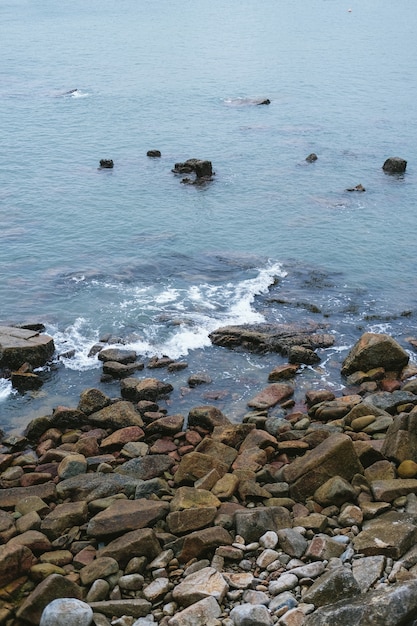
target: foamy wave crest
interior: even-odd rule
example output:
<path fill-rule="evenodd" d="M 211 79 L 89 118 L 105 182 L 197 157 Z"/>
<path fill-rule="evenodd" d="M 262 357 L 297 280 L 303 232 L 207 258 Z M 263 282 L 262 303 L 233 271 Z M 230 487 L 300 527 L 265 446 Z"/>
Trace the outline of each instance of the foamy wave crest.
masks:
<path fill-rule="evenodd" d="M 191 351 L 211 346 L 209 334 L 221 326 L 264 322 L 264 316 L 256 311 L 253 306 L 256 296 L 265 293 L 277 278 L 286 275 L 279 263 L 271 263 L 264 267 L 251 271 L 252 277 L 235 282 L 188 284 L 183 282 L 134 286 L 118 283 L 94 281 L 94 287 L 102 292 L 97 299 L 104 303 L 94 319 L 89 320 L 82 318 L 77 319 L 74 324 L 63 331 L 52 332 L 58 353 L 63 355 L 59 359 L 67 368 L 85 370 L 101 365 L 96 357 L 88 357 L 91 346 L 97 342 L 104 329 L 108 330 L 110 320 L 114 334 L 122 338 L 124 348 L 134 349 L 141 356 L 167 355 L 176 359 L 186 355 Z M 64 356 L 73 351 L 75 355 Z"/>
<path fill-rule="evenodd" d="M 177 359 L 193 350 L 210 346 L 209 334 L 220 326 L 265 322 L 264 316 L 254 310 L 252 306 L 256 296 L 266 292 L 277 278 L 286 276 L 280 264 L 275 263 L 259 270 L 255 277 L 238 282 L 216 285 L 205 283 L 184 289 L 174 289 L 170 287 L 153 300 L 159 306 L 158 311 L 159 319 L 164 322 L 164 331 L 159 333 L 156 325 L 144 329 L 144 338 L 128 345 L 142 354 L 165 354 Z"/>
<path fill-rule="evenodd" d="M 56 350 L 60 360 L 68 369 L 83 371 L 90 369 L 99 367 L 100 365 L 96 358 L 88 356 L 91 346 L 98 341 L 98 330 L 92 331 L 90 326 L 84 318 L 78 318 L 73 325 L 68 327 L 62 331 L 55 329 L 48 329 L 49 333 L 53 336 Z"/>
<path fill-rule="evenodd" d="M 10 380 L 4 379 L 0 379 L 0 402 L 7 399 L 11 394 L 15 393 L 15 392 L 12 387 Z"/>

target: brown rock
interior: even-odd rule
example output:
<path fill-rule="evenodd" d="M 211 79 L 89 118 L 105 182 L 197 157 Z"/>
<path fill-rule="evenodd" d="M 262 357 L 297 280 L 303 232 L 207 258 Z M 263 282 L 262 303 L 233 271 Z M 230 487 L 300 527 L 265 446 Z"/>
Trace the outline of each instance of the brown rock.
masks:
<path fill-rule="evenodd" d="M 277 382 L 293 378 L 296 374 L 298 370 L 298 366 L 296 364 L 292 364 L 288 363 L 289 364 L 285 364 L 277 366 L 269 373 L 268 378 L 268 382 Z"/>
<path fill-rule="evenodd" d="M 143 400 L 148 400 L 154 402 L 173 391 L 173 387 L 170 383 L 166 383 L 155 378 L 146 378 L 141 380 L 134 378 L 127 378 L 121 381 L 121 395 L 128 400 L 136 402 Z"/>
<path fill-rule="evenodd" d="M 111 398 L 106 395 L 101 390 L 93 388 L 89 388 L 84 390 L 80 395 L 80 399 L 77 408 L 86 415 L 89 415 L 98 411 L 111 404 Z"/>
<path fill-rule="evenodd" d="M 281 402 L 291 396 L 294 392 L 294 388 L 290 385 L 283 383 L 272 383 L 254 397 L 247 403 L 249 407 L 256 409 L 265 409 L 270 408 Z"/>
<path fill-rule="evenodd" d="M 304 501 L 307 496 L 313 495 L 315 491 L 331 477 L 338 475 L 349 482 L 356 473 L 363 474 L 363 469 L 355 452 L 352 441 L 348 436 L 341 434 L 333 434 L 315 448 L 285 467 L 283 472 L 285 481 L 291 483 L 290 490 L 290 495 L 294 500 Z"/>
<path fill-rule="evenodd" d="M 125 533 L 120 537 L 112 541 L 98 551 L 97 558 L 106 556 L 114 558 L 119 564 L 121 568 L 125 568 L 127 564 L 132 558 L 145 556 L 149 562 L 158 556 L 161 551 L 161 547 L 157 538 L 153 530 L 148 528 L 141 529 Z"/>
<path fill-rule="evenodd" d="M 215 459 L 211 456 L 197 452 L 191 452 L 182 458 L 174 477 L 175 485 L 192 485 L 195 481 L 204 476 L 213 469 L 217 470 L 220 476 L 223 476 L 228 470 L 228 465 L 220 460 Z"/>
<path fill-rule="evenodd" d="M 41 334 L 37 331 L 14 327 L 0 326 L 0 367 L 7 367 L 14 370 L 19 368 L 23 363 L 27 362 L 33 367 L 39 367 L 44 365 L 53 355 L 55 348 L 53 339 L 50 336 Z"/>
<path fill-rule="evenodd" d="M 222 443 L 210 437 L 205 437 L 198 445 L 195 451 L 212 457 L 215 459 L 221 459 L 223 463 L 227 464 L 230 467 L 236 458 L 238 454 L 237 450 L 233 447 Z"/>
<path fill-rule="evenodd" d="M 192 487 L 184 486 L 178 488 L 175 493 L 175 494 L 170 503 L 170 508 L 171 512 L 177 511 L 181 511 L 185 509 L 192 509 L 194 510 L 200 508 L 213 507 L 218 508 L 222 502 L 212 493 L 204 489 L 199 489 Z"/>
<path fill-rule="evenodd" d="M 123 428 L 117 430 L 107 437 L 100 442 L 100 447 L 105 450 L 120 447 L 124 445 L 129 442 L 139 441 L 144 440 L 145 434 L 142 428 L 138 426 L 131 426 Z"/>
<path fill-rule="evenodd" d="M 9 546 L 15 546 L 19 545 L 28 547 L 35 555 L 51 550 L 51 543 L 47 536 L 41 532 L 36 530 L 29 530 L 12 538 L 9 542 Z"/>
<path fill-rule="evenodd" d="M 121 401 L 115 403 L 89 415 L 88 419 L 89 423 L 102 428 L 110 428 L 114 430 L 130 426 L 134 426 L 143 427 L 143 421 L 140 415 L 131 402 L 125 401 Z"/>
<path fill-rule="evenodd" d="M 43 610 L 49 603 L 58 598 L 73 598 L 82 599 L 82 592 L 79 586 L 65 577 L 58 574 L 52 574 L 41 582 L 23 602 L 16 614 L 19 619 L 34 625 L 39 624 Z"/>
<path fill-rule="evenodd" d="M 201 529 L 206 527 L 213 523 L 217 513 L 217 508 L 214 506 L 208 506 L 206 507 L 202 507 L 178 511 L 174 511 L 168 514 L 166 521 L 170 532 L 176 535 L 180 535 Z"/>
<path fill-rule="evenodd" d="M 88 565 L 80 570 L 80 578 L 83 585 L 88 586 L 96 580 L 99 579 L 105 579 L 113 574 L 118 573 L 119 569 L 118 561 L 111 557 L 101 557 L 94 560 Z"/>
<path fill-rule="evenodd" d="M 96 515 L 90 520 L 87 528 L 87 532 L 90 536 L 99 537 L 115 535 L 151 526 L 160 519 L 165 517 L 169 511 L 169 507 L 168 503 L 143 499 L 137 500 L 117 500 L 106 509 Z"/>
<path fill-rule="evenodd" d="M 220 546 L 232 544 L 232 539 L 229 533 L 224 528 L 215 526 L 200 530 L 189 534 L 185 537 L 178 540 L 171 546 L 180 563 L 185 563 L 194 558 L 200 559 L 211 553 Z"/>
<path fill-rule="evenodd" d="M 88 515 L 88 510 L 87 503 L 79 501 L 80 502 L 58 504 L 43 520 L 41 524 L 41 531 L 45 533 L 48 537 L 54 539 L 61 535 L 66 530 L 72 527 L 81 525 L 87 521 Z"/>
<path fill-rule="evenodd" d="M 31 496 L 36 496 L 45 501 L 51 500 L 56 498 L 56 488 L 54 483 L 50 482 L 28 487 L 19 487 L 0 489 L 0 508 L 5 509 L 13 508 L 22 500 Z"/>
<path fill-rule="evenodd" d="M 227 417 L 216 407 L 209 405 L 205 405 L 192 408 L 188 415 L 188 427 L 203 427 L 212 432 L 216 426 L 230 426 L 231 424 Z"/>
<path fill-rule="evenodd" d="M 375 519 L 364 522 L 362 531 L 353 539 L 355 551 L 362 553 L 366 556 L 370 556 L 379 554 L 396 559 L 398 559 L 415 543 L 417 536 L 417 528 L 409 516 L 393 511 L 382 515 Z"/>
<path fill-rule="evenodd" d="M 409 357 L 405 350 L 393 339 L 386 334 L 364 333 L 352 349 L 344 361 L 342 367 L 342 374 L 347 375 L 357 370 L 366 371 L 374 368 L 383 367 L 388 371 L 401 371 L 408 363 Z"/>
<path fill-rule="evenodd" d="M 8 544 L 0 546 L 0 588 L 5 586 L 10 582 L 26 574 L 30 569 L 34 561 L 33 555 L 30 549 L 23 545 L 6 543 Z"/>
<path fill-rule="evenodd" d="M 174 435 L 179 432 L 182 431 L 185 419 L 182 415 L 178 414 L 178 415 L 167 416 L 155 420 L 146 426 L 146 432 L 147 436 L 153 435 L 157 434 L 162 436 L 167 435 Z"/>

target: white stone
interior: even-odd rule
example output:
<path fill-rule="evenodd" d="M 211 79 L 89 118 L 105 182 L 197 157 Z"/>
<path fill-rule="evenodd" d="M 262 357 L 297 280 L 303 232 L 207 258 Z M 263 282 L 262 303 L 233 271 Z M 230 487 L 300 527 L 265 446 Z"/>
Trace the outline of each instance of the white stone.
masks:
<path fill-rule="evenodd" d="M 298 579 L 296 575 L 290 573 L 286 573 L 281 575 L 278 579 L 270 582 L 268 590 L 271 595 L 275 596 L 285 591 L 291 590 L 295 588 L 298 584 Z"/>
<path fill-rule="evenodd" d="M 270 613 L 267 608 L 263 605 L 242 604 L 232 609 L 230 616 L 236 626 L 245 626 L 249 624 L 256 624 L 256 626 L 272 626 L 273 622 Z"/>
<path fill-rule="evenodd" d="M 90 606 L 80 600 L 73 598 L 60 598 L 54 600 L 47 605 L 43 611 L 39 626 L 90 626 L 93 620 L 93 612 Z"/>
<path fill-rule="evenodd" d="M 268 567 L 272 562 L 277 560 L 279 558 L 279 554 L 277 551 L 270 549 L 265 549 L 258 557 L 256 561 L 256 565 L 261 568 L 264 569 Z"/>
<path fill-rule="evenodd" d="M 266 549 L 275 549 L 278 543 L 278 536 L 276 532 L 272 531 L 267 531 L 265 534 L 260 537 L 259 542 L 262 547 Z"/>
<path fill-rule="evenodd" d="M 219 623 L 217 619 L 221 614 L 221 609 L 217 601 L 212 595 L 208 597 L 196 602 L 178 613 L 168 620 L 168 626 L 213 626 Z"/>
<path fill-rule="evenodd" d="M 158 578 L 143 588 L 143 594 L 146 600 L 152 603 L 161 600 L 167 593 L 169 589 L 169 578 Z"/>

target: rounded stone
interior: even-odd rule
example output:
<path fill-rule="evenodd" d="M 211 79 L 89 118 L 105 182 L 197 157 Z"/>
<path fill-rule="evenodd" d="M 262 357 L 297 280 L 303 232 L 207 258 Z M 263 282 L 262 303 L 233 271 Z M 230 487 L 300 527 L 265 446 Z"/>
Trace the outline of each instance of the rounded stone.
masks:
<path fill-rule="evenodd" d="M 404 479 L 409 478 L 413 478 L 417 476 L 417 463 L 412 460 L 404 460 L 399 466 L 397 470 L 398 477 Z"/>
<path fill-rule="evenodd" d="M 40 622 L 40 626 L 90 626 L 93 620 L 93 612 L 90 606 L 83 601 L 73 598 L 60 598 L 53 601 L 46 606 L 42 614 Z"/>
<path fill-rule="evenodd" d="M 58 467 L 58 475 L 61 480 L 67 479 L 77 475 L 86 473 L 87 469 L 87 461 L 83 454 L 70 454 L 61 461 Z"/>

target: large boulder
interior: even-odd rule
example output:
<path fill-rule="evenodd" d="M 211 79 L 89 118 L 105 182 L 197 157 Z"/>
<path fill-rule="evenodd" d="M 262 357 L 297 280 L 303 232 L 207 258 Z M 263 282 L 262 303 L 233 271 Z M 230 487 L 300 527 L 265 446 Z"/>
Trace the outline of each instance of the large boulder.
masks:
<path fill-rule="evenodd" d="M 309 496 L 313 495 L 318 488 L 334 476 L 338 476 L 348 481 L 352 479 L 355 474 L 363 474 L 363 468 L 359 460 L 351 439 L 346 435 L 337 433 L 330 436 L 315 448 L 285 467 L 283 474 L 284 480 L 290 484 L 290 496 L 297 501 L 302 501 Z"/>
<path fill-rule="evenodd" d="M 33 367 L 42 367 L 51 358 L 55 350 L 54 341 L 51 337 L 36 330 L 5 326 L 0 326 L 0 367 L 5 367 L 16 370 L 20 368 L 22 364 L 28 363 Z"/>
<path fill-rule="evenodd" d="M 394 585 L 384 585 L 384 588 L 372 591 L 367 594 L 362 594 L 355 598 L 346 598 L 318 609 L 306 618 L 305 626 L 344 626 L 351 624 L 358 626 L 375 626 L 407 624 L 411 623 L 415 616 L 417 608 L 417 579 Z"/>
<path fill-rule="evenodd" d="M 342 375 L 348 375 L 356 371 L 368 371 L 375 368 L 382 367 L 386 370 L 400 372 L 408 363 L 409 357 L 405 350 L 392 338 L 389 335 L 366 332 L 362 336 L 354 346 L 342 364 Z"/>

